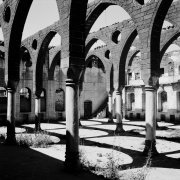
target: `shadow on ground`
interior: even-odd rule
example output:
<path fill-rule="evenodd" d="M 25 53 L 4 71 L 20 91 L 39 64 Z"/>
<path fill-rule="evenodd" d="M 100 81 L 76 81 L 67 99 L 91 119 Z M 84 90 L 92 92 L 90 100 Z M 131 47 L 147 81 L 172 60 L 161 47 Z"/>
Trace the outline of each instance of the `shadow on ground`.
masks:
<path fill-rule="evenodd" d="M 50 156 L 44 154 L 32 149 L 19 147 L 7 146 L 0 144 L 0 180 L 6 180 L 15 179 L 19 180 L 24 179 L 28 179 L 32 180 L 39 179 L 75 179 L 101 179 L 101 178 L 91 174 L 82 172 L 80 175 L 71 175 L 65 172 L 64 169 L 63 161 L 54 158 Z M 117 147 L 105 141 L 96 141 L 95 139 L 101 140 L 102 138 L 121 137 L 127 138 L 129 137 L 144 138 L 144 135 L 140 133 L 145 130 L 145 126 L 141 122 L 138 126 L 138 122 L 125 122 L 124 125 L 128 128 L 134 126 L 133 129 L 128 130 L 115 136 L 113 128 L 106 128 L 106 126 L 115 126 L 115 124 L 111 124 L 104 121 L 97 120 L 93 120 L 85 121 L 81 121 L 82 125 L 79 129 L 84 131 L 89 130 L 89 134 L 84 137 L 80 138 L 81 145 L 85 146 L 94 147 L 98 147 L 110 150 L 114 149 L 128 155 L 133 159 L 131 163 L 122 165 L 122 169 L 134 168 L 138 168 L 143 166 L 146 162 L 147 158 L 142 155 L 142 151 L 130 148 L 124 147 Z M 171 150 L 160 154 L 156 157 L 152 159 L 151 163 L 151 167 L 156 167 L 172 169 L 180 169 L 180 159 L 172 157 L 166 155 L 180 154 L 180 148 L 178 151 L 176 147 L 176 150 Z M 47 123 L 47 128 L 45 128 L 49 135 L 56 136 L 62 140 L 57 144 L 61 144 L 65 145 L 65 136 L 62 132 L 65 128 L 65 122 L 58 122 L 57 125 L 61 125 L 61 128 L 49 128 Z M 105 135 L 91 134 L 91 130 L 105 132 Z M 157 139 L 162 140 L 169 141 L 173 140 L 166 137 L 157 136 Z M 26 127 L 26 131 L 33 133 L 33 127 Z M 180 138 L 178 133 L 176 129 L 177 136 L 174 142 L 178 142 Z M 159 130 L 160 131 L 165 129 L 167 130 L 173 125 L 169 125 Z M 139 128 L 143 128 L 144 129 L 136 130 Z M 64 128 L 62 128 L 63 124 Z"/>
<path fill-rule="evenodd" d="M 53 180 L 61 180 L 59 179 L 65 180 L 65 179 L 69 180 L 73 179 L 74 180 L 78 179 L 76 180 L 84 179 L 88 180 L 95 179 L 93 180 L 99 179 L 101 179 L 92 174 L 86 172 L 82 172 L 78 175 L 76 175 L 70 174 L 64 171 L 64 166 L 62 161 L 56 159 L 28 148 L 24 148 L 16 146 L 8 146 L 1 144 L 0 145 L 0 180 L 35 180 L 39 179 L 48 180 L 52 179 Z"/>

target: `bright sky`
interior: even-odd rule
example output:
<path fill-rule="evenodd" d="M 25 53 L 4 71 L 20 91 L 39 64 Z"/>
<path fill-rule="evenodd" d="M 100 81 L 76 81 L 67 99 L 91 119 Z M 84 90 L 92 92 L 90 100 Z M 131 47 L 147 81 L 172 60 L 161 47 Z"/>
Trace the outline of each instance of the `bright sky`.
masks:
<path fill-rule="evenodd" d="M 23 35 L 23 39 L 50 25 L 59 20 L 59 15 L 57 7 L 56 0 L 33 0 L 29 13 L 27 17 L 27 20 L 25 24 Z"/>
<path fill-rule="evenodd" d="M 25 25 L 22 39 L 23 39 L 50 25 L 59 20 L 59 15 L 56 0 L 33 0 Z M 126 19 L 129 19 L 130 17 L 123 8 L 122 8 L 118 6 L 112 5 L 106 9 L 97 20 L 94 24 L 90 32 L 93 32 L 98 30 L 99 28 L 107 26 L 113 24 L 117 22 L 120 22 Z M 55 46 L 60 44 L 60 38 L 61 37 L 57 36 L 52 40 L 51 45 L 55 45 Z M 0 28 L 0 39 L 3 39 L 2 34 Z M 90 0 L 87 2 L 91 2 L 95 0 Z M 2 0 L 0 0 L 0 5 L 2 2 Z"/>
<path fill-rule="evenodd" d="M 57 7 L 56 0 L 33 0 L 25 25 L 22 39 L 24 39 L 29 36 L 46 27 L 54 23 L 54 22 L 59 20 L 59 15 Z M 105 10 L 97 20 L 93 26 L 90 32 L 97 31 L 99 28 L 107 26 L 116 22 L 122 21 L 129 18 L 128 14 L 121 8 L 118 6 L 111 6 L 106 10 Z M 58 45 L 59 43 L 59 38 L 58 40 L 58 44 L 55 39 L 54 41 L 55 42 L 50 44 Z M 93 1 L 95 0 L 89 0 L 89 2 Z M 2 39 L 2 37 L 0 34 L 0 39 Z"/>

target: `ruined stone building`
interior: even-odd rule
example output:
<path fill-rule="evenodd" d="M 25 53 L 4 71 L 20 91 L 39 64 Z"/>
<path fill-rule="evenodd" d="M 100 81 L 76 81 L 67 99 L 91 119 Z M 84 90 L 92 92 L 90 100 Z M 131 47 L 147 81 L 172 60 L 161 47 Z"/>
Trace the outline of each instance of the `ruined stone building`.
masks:
<path fill-rule="evenodd" d="M 112 122 L 112 118 L 116 118 L 117 132 L 123 130 L 122 118 L 126 118 L 146 121 L 146 145 L 144 151 L 145 154 L 150 150 L 156 153 L 156 139 L 155 135 L 156 127 L 156 121 L 165 121 L 178 122 L 180 118 L 180 50 L 167 51 L 172 44 L 178 47 L 180 43 L 180 0 L 96 0 L 89 4 L 87 0 L 56 0 L 59 12 L 60 19 L 56 22 L 22 41 L 22 33 L 29 9 L 33 0 L 4 0 L 0 7 L 0 22 L 4 38 L 4 42 L 0 42 L 0 123 L 7 122 L 7 142 L 12 143 L 15 141 L 15 123 L 34 123 L 39 127 L 40 120 L 47 122 L 53 121 L 66 120 L 66 165 L 74 167 L 78 162 L 78 133 L 79 119 L 96 117 L 108 117 L 110 122 Z M 89 33 L 92 26 L 101 13 L 111 5 L 115 5 L 120 6 L 130 15 L 131 19 L 102 28 L 98 32 Z M 61 38 L 61 46 L 53 47 L 49 46 L 51 40 L 57 33 Z M 92 49 L 93 44 L 100 40 L 103 41 L 104 45 Z M 164 21 L 170 22 L 171 26 L 163 28 Z"/>

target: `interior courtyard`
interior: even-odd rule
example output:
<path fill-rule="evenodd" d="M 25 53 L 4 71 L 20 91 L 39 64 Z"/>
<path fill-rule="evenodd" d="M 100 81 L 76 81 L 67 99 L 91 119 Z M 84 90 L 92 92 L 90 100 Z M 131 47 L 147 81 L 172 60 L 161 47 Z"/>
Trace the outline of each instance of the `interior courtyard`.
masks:
<path fill-rule="evenodd" d="M 3 170 L 0 174 L 0 179 L 25 179 L 25 173 L 31 173 L 31 179 L 49 178 L 49 174 L 54 173 L 53 179 L 59 179 L 58 169 L 60 160 L 62 167 L 71 172 L 80 172 L 82 160 L 82 152 L 86 152 L 86 161 L 92 161 L 91 166 L 95 167 L 97 162 L 103 167 L 105 161 L 108 165 L 106 154 L 113 151 L 118 154 L 112 155 L 119 158 L 121 162 L 121 169 L 126 170 L 130 167 L 142 167 L 150 155 L 152 166 L 160 171 L 152 170 L 149 179 L 156 179 L 155 174 L 163 179 L 171 177 L 175 179 L 179 177 L 180 141 L 180 18 L 180 0 L 54 0 L 58 11 L 58 20 L 43 28 L 27 37 L 23 38 L 24 27 L 34 0 L 3 0 L 0 4 L 0 24 L 3 38 L 0 42 L 0 154 L 2 160 L 0 166 Z M 33 134 L 42 131 L 52 136 L 52 147 L 50 151 L 45 148 L 37 148 L 23 149 L 17 148 L 17 142 L 20 135 L 28 133 Z M 128 14 L 128 18 L 93 31 L 91 29 L 102 13 L 112 6 L 120 7 Z M 43 174 L 35 170 L 39 166 L 30 161 L 31 166 L 22 172 L 23 165 L 27 163 L 30 154 L 34 160 L 42 154 L 46 157 L 38 159 L 43 173 L 52 166 L 55 169 Z M 17 171 L 13 168 L 18 162 L 21 153 L 24 160 L 20 163 Z M 58 39 L 58 45 L 51 45 L 54 38 Z M 91 173 L 88 178 L 102 178 Z M 10 165 L 7 161 L 6 154 L 9 159 L 14 159 Z M 47 168 L 44 164 L 46 160 L 50 162 Z M 34 165 L 34 174 L 29 170 Z M 11 174 L 6 170 L 13 169 Z M 115 177 L 107 177 L 111 180 Z"/>

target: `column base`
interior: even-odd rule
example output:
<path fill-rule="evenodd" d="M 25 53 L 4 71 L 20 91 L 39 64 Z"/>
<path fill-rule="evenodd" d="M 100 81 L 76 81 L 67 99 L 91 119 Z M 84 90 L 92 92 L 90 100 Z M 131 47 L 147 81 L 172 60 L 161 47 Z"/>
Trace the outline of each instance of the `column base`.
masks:
<path fill-rule="evenodd" d="M 125 130 L 123 128 L 123 124 L 121 123 L 117 123 L 116 126 L 115 134 L 117 134 L 125 132 Z"/>
<path fill-rule="evenodd" d="M 79 127 L 82 127 L 81 121 L 79 119 Z"/>
<path fill-rule="evenodd" d="M 4 144 L 9 145 L 17 145 L 16 139 L 15 130 L 14 117 L 13 119 L 12 117 L 11 122 L 8 120 L 6 121 L 7 129 L 7 136 L 5 140 Z"/>
<path fill-rule="evenodd" d="M 108 123 L 114 123 L 113 118 L 108 118 Z"/>
<path fill-rule="evenodd" d="M 64 165 L 65 171 L 75 173 L 80 171 L 81 169 L 79 157 L 79 152 L 71 152 L 67 153 L 66 151 L 65 161 Z"/>
<path fill-rule="evenodd" d="M 39 123 L 39 125 L 36 125 L 35 123 L 35 132 L 39 132 L 42 131 L 42 130 Z"/>
<path fill-rule="evenodd" d="M 160 128 L 156 119 L 156 129 L 159 128 Z"/>
<path fill-rule="evenodd" d="M 113 118 L 111 113 L 108 113 L 108 123 L 114 123 Z"/>
<path fill-rule="evenodd" d="M 17 144 L 16 139 L 14 138 L 7 138 L 6 140 L 5 138 L 4 145 L 9 145 L 16 146 Z"/>
<path fill-rule="evenodd" d="M 37 132 L 41 131 L 40 121 L 39 117 L 35 117 L 35 132 Z"/>
<path fill-rule="evenodd" d="M 147 156 L 151 158 L 151 157 L 155 157 L 155 156 L 159 155 L 159 154 L 156 148 L 156 141 L 154 140 L 145 140 L 145 147 L 143 153 L 144 156 Z"/>

